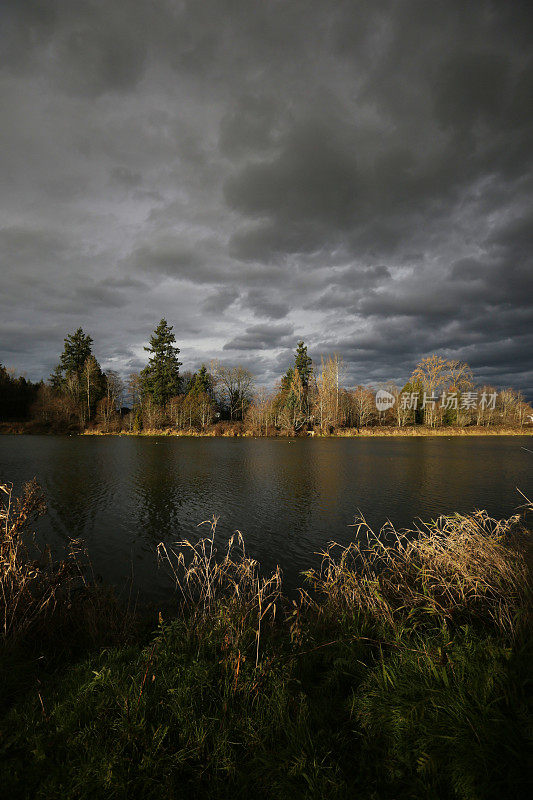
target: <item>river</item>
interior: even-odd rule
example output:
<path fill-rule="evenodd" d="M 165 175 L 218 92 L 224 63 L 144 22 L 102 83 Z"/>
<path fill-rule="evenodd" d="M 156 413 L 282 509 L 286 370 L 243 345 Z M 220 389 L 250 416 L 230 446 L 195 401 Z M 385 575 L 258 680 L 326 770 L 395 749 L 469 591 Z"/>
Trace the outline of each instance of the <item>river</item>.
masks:
<path fill-rule="evenodd" d="M 318 563 L 317 553 L 332 539 L 347 544 L 354 531 L 349 527 L 359 510 L 376 529 L 389 519 L 397 526 L 407 526 L 416 518 L 428 519 L 440 514 L 484 508 L 497 517 L 509 515 L 524 501 L 517 489 L 532 497 L 533 438 L 529 437 L 447 437 L 323 439 L 316 440 L 148 437 L 0 436 L 0 481 L 13 481 L 16 488 L 35 476 L 45 491 L 49 512 L 39 523 L 39 532 L 59 554 L 70 537 L 84 539 L 97 575 L 123 589 L 133 572 L 135 591 L 156 602 L 164 602 L 170 588 L 166 573 L 157 567 L 155 552 L 158 542 L 172 543 L 186 537 L 195 539 L 208 531 L 197 524 L 219 515 L 217 538 L 222 545 L 236 528 L 244 534 L 248 550 L 267 570 L 280 563 L 288 588 L 301 584 L 300 572 Z"/>

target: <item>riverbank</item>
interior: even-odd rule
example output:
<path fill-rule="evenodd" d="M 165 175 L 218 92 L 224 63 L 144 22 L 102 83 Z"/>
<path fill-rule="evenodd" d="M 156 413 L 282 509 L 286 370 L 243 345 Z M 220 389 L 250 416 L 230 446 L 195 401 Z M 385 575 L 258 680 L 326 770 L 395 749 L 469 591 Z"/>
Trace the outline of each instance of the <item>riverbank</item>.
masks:
<path fill-rule="evenodd" d="M 530 668 L 533 646 L 531 634 L 531 534 L 522 515 L 497 521 L 482 513 L 450 516 L 403 534 L 387 529 L 387 546 L 361 522 L 349 547 L 330 546 L 316 570 L 308 572 L 298 601 L 285 598 L 279 572 L 264 577 L 236 539 L 216 554 L 216 523 L 207 538 L 173 552 L 160 547 L 161 562 L 176 578 L 175 615 L 167 620 L 153 611 L 149 627 L 137 612 L 119 608 L 111 593 L 86 578 L 80 584 L 79 553 L 69 565 L 27 566 L 12 547 L 40 501 L 36 487 L 6 518 L 1 579 L 17 602 L 1 609 L 11 625 L 4 631 L 0 673 L 4 689 L 0 744 L 0 781 L 12 798 L 92 797 L 111 796 L 118 798 L 202 797 L 337 798 L 520 798 L 529 796 L 527 761 L 531 725 Z"/>
<path fill-rule="evenodd" d="M 524 436 L 533 435 L 533 425 L 526 425 L 520 428 L 478 426 L 429 428 L 421 425 L 400 427 L 384 426 L 377 426 L 362 428 L 341 428 L 328 433 L 316 429 L 308 430 L 302 429 L 298 431 L 283 429 L 268 428 L 266 432 L 254 429 L 247 429 L 240 423 L 217 423 L 202 430 L 166 428 L 158 429 L 144 429 L 137 431 L 122 430 L 108 431 L 93 427 L 82 431 L 71 428 L 67 430 L 55 429 L 40 424 L 20 422 L 16 423 L 0 423 L 0 435 L 72 435 L 95 436 L 157 436 L 225 438 L 342 438 L 387 437 L 431 437 L 440 436 L 444 437 L 487 436 Z"/>
<path fill-rule="evenodd" d="M 209 429 L 204 431 L 167 429 L 151 430 L 144 430 L 136 433 L 125 431 L 114 433 L 108 433 L 96 430 L 85 430 L 82 435 L 97 436 L 113 435 L 124 436 L 165 436 L 188 437 L 231 437 L 254 438 L 354 438 L 377 437 L 430 437 L 441 436 L 445 437 L 486 436 L 518 436 L 533 435 L 533 425 L 522 428 L 496 428 L 482 427 L 454 428 L 450 427 L 442 428 L 428 428 L 420 426 L 398 428 L 378 427 L 355 429 L 340 429 L 331 433 L 324 433 L 316 430 L 295 432 L 287 431 L 270 431 L 264 435 L 258 432 L 232 428 L 219 432 L 215 429 Z"/>

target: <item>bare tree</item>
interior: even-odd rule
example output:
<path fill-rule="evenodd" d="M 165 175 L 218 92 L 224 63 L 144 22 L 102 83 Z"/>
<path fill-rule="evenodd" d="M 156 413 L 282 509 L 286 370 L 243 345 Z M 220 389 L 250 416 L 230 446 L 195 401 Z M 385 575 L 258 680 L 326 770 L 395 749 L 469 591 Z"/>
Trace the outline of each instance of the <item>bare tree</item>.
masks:
<path fill-rule="evenodd" d="M 506 388 L 500 392 L 498 399 L 498 403 L 500 410 L 501 419 L 503 424 L 512 426 L 517 425 L 522 427 L 529 414 L 529 405 L 525 403 L 523 394 L 510 388 Z"/>
<path fill-rule="evenodd" d="M 411 383 L 420 385 L 423 392 L 423 399 L 424 423 L 430 427 L 434 427 L 436 423 L 438 406 L 439 393 L 443 388 L 449 384 L 449 362 L 441 357 L 434 354 L 421 360 L 413 372 L 411 378 Z"/>
<path fill-rule="evenodd" d="M 118 414 L 120 410 L 123 392 L 124 392 L 124 383 L 118 374 L 113 370 L 108 370 L 105 374 L 105 395 L 100 400 L 97 406 L 98 416 L 103 424 L 106 431 L 109 431 L 112 425 L 116 427 L 118 424 Z"/>
<path fill-rule="evenodd" d="M 266 433 L 268 426 L 275 414 L 273 406 L 275 398 L 272 393 L 264 387 L 259 387 L 254 394 L 253 400 L 247 411 L 246 418 L 253 429 L 257 430 L 259 434 Z"/>
<path fill-rule="evenodd" d="M 321 428 L 330 426 L 337 427 L 340 421 L 340 400 L 341 396 L 340 385 L 340 377 L 342 366 L 342 359 L 337 353 L 332 356 L 328 356 L 325 360 L 321 357 L 321 371 L 317 381 L 317 413 L 320 420 L 320 424 Z"/>
<path fill-rule="evenodd" d="M 458 398 L 462 392 L 470 391 L 474 387 L 473 375 L 469 366 L 466 362 L 462 362 L 455 360 L 447 361 L 448 385 L 447 389 L 449 393 L 456 394 Z M 459 426 L 459 416 L 461 408 L 459 403 L 455 404 L 455 423 Z"/>
<path fill-rule="evenodd" d="M 91 399 L 93 390 L 96 389 L 96 383 L 100 373 L 98 363 L 93 355 L 89 355 L 84 364 L 82 374 L 82 381 L 86 397 L 87 411 L 87 419 L 90 420 L 91 410 Z"/>
<path fill-rule="evenodd" d="M 122 404 L 122 400 L 125 388 L 124 382 L 117 372 L 113 370 L 107 370 L 105 374 L 106 386 L 106 396 L 110 404 L 117 411 L 119 411 Z"/>
<path fill-rule="evenodd" d="M 375 410 L 374 396 L 372 391 L 367 387 L 359 385 L 351 393 L 351 401 L 353 406 L 355 419 L 357 428 L 364 427 L 371 421 Z"/>
<path fill-rule="evenodd" d="M 140 374 L 137 372 L 131 372 L 128 378 L 127 385 L 129 403 L 134 408 L 141 404 L 142 394 L 142 384 Z"/>
<path fill-rule="evenodd" d="M 246 411 L 253 398 L 253 385 L 254 381 L 252 373 L 250 371 L 239 365 L 232 367 L 222 365 L 214 361 L 211 368 L 222 400 L 228 408 L 231 421 L 238 418 L 243 419 Z"/>

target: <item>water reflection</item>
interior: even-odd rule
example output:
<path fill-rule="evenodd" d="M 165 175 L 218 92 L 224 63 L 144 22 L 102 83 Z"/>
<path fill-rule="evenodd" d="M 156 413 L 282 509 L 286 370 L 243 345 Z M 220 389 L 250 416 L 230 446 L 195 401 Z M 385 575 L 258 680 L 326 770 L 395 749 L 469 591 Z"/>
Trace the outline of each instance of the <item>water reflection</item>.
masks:
<path fill-rule="evenodd" d="M 133 454 L 132 475 L 132 487 L 134 498 L 132 509 L 136 522 L 136 528 L 155 543 L 168 538 L 172 534 L 180 537 L 180 520 L 179 507 L 184 501 L 180 488 L 181 482 L 180 457 L 175 448 L 167 447 L 165 440 L 149 439 L 144 447 L 144 440 L 135 440 L 138 446 Z"/>
<path fill-rule="evenodd" d="M 147 595 L 160 598 L 169 587 L 155 563 L 154 552 L 158 541 L 174 542 L 185 537 L 195 538 L 206 533 L 197 523 L 219 514 L 218 536 L 222 542 L 238 528 L 245 534 L 248 550 L 268 569 L 280 562 L 288 583 L 300 583 L 299 573 L 317 561 L 315 555 L 329 540 L 348 542 L 354 531 L 349 527 L 359 509 L 376 529 L 389 518 L 398 526 L 409 525 L 414 518 L 484 507 L 497 517 L 511 513 L 522 501 L 515 488 L 531 493 L 531 454 L 521 449 L 531 441 L 526 437 L 328 440 L 265 440 L 157 438 L 21 437 L 0 436 L 0 480 L 12 480 L 19 484 L 35 475 L 46 491 L 50 512 L 41 527 L 57 549 L 72 536 L 86 539 L 97 572 L 118 584 L 127 579 L 133 566 L 137 580 Z"/>

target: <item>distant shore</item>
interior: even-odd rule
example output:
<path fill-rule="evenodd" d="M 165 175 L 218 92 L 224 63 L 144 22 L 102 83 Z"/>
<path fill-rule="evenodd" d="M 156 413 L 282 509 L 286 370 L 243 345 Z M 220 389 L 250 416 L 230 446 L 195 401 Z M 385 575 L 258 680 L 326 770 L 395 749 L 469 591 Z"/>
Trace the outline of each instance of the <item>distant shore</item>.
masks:
<path fill-rule="evenodd" d="M 416 428 L 383 428 L 342 429 L 332 433 L 306 432 L 293 433 L 285 431 L 263 434 L 251 431 L 218 433 L 210 431 L 198 431 L 165 429 L 159 430 L 148 430 L 135 433 L 125 432 L 109 433 L 93 430 L 88 430 L 79 435 L 90 436 L 158 436 L 224 438 L 319 438 L 323 439 L 344 438 L 393 437 L 417 437 L 484 436 L 533 435 L 533 427 L 521 429 L 493 429 L 480 427 L 462 428 L 438 428 L 432 429 L 424 427 Z"/>
<path fill-rule="evenodd" d="M 80 436 L 174 436 L 198 438 L 203 437 L 225 439 L 236 437 L 250 439 L 351 439 L 375 437 L 454 436 L 533 436 L 533 427 L 517 429 L 511 428 L 492 429 L 479 427 L 463 428 L 421 428 L 362 428 L 358 430 L 354 428 L 348 428 L 330 433 L 320 433 L 316 431 L 312 431 L 294 433 L 283 431 L 265 434 L 251 431 L 218 433 L 209 430 L 205 431 L 175 430 L 168 428 L 160 430 L 147 430 L 136 433 L 125 431 L 114 433 L 92 430 L 84 431 Z"/>
<path fill-rule="evenodd" d="M 454 437 L 477 436 L 533 436 L 533 426 L 529 425 L 522 428 L 505 428 L 477 426 L 430 428 L 423 426 L 348 428 L 327 433 L 318 431 L 299 431 L 268 429 L 267 433 L 242 428 L 237 425 L 219 426 L 212 426 L 203 430 L 187 429 L 177 430 L 172 428 L 156 429 L 146 429 L 139 431 L 105 431 L 95 428 L 83 431 L 69 430 L 64 431 L 48 429 L 28 423 L 0 423 L 0 434 L 23 435 L 63 435 L 67 434 L 85 436 L 164 436 L 187 437 L 230 438 L 362 438 L 375 437 Z"/>

